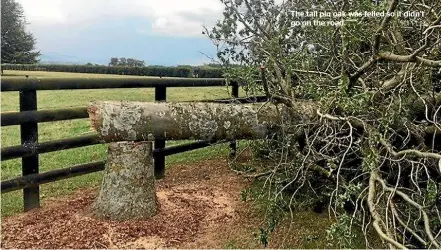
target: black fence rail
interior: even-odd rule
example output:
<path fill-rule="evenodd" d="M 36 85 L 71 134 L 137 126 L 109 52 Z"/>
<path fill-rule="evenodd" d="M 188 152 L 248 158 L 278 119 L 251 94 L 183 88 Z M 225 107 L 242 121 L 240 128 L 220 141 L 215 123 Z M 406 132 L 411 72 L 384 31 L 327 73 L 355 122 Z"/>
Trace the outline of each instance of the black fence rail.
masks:
<path fill-rule="evenodd" d="M 155 88 L 155 101 L 166 101 L 167 88 L 176 87 L 200 87 L 227 86 L 224 78 L 96 78 L 88 79 L 54 78 L 43 79 L 29 78 L 6 78 L 2 78 L 1 87 L 1 92 L 14 91 L 20 91 L 20 112 L 7 112 L 1 114 L 1 126 L 20 125 L 21 145 L 6 147 L 1 149 L 1 161 L 17 158 L 22 158 L 22 176 L 1 182 L 1 193 L 23 189 L 24 208 L 25 212 L 40 205 L 39 185 L 59 180 L 100 171 L 104 169 L 105 162 L 101 161 L 67 167 L 42 173 L 39 173 L 39 154 L 93 145 L 101 143 L 96 135 L 92 135 L 55 140 L 38 143 L 38 123 L 88 118 L 87 107 L 37 111 L 37 90 L 46 90 L 87 89 L 118 88 Z M 155 140 L 153 153 L 156 179 L 163 178 L 165 173 L 165 157 L 171 155 L 205 147 L 212 145 L 215 141 L 203 141 L 165 148 L 165 140 Z M 261 102 L 266 101 L 266 97 L 261 96 L 250 98 L 238 98 L 239 87 L 237 83 L 232 83 L 232 99 L 204 100 L 213 102 L 226 103 L 234 102 L 239 103 Z M 231 154 L 235 155 L 236 141 L 230 141 Z"/>
<path fill-rule="evenodd" d="M 7 91 L 48 90 L 86 89 L 123 88 L 148 88 L 191 87 L 199 87 L 226 86 L 225 79 L 221 78 L 194 78 L 154 77 L 148 78 L 144 77 L 118 78 L 35 78 L 8 78 L 2 78 L 1 89 L 2 92 Z"/>

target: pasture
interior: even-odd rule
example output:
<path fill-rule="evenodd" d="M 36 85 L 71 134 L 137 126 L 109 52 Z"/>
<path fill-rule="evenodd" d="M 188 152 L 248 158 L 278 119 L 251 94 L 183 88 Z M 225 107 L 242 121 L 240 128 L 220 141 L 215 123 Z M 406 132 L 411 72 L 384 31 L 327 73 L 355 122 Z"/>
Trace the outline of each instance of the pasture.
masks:
<path fill-rule="evenodd" d="M 154 101 L 154 88 L 144 88 L 142 89 L 114 89 L 80 90 L 37 91 L 38 109 L 43 110 L 62 108 L 84 107 L 91 101 L 95 100 L 134 101 Z M 40 172 L 52 170 L 92 161 L 105 160 L 106 145 L 95 145 L 91 146 L 49 153 L 40 155 Z M 39 123 L 39 142 L 85 135 L 93 133 L 90 128 L 88 119 L 77 119 L 64 121 Z M 43 185 L 40 188 L 43 207 L 47 198 L 67 195 L 80 188 L 94 187 L 99 185 L 101 180 L 101 172 L 86 175 Z M 229 98 L 232 92 L 226 87 L 185 87 L 181 88 L 169 88 L 167 92 L 167 101 L 190 101 Z M 215 157 L 220 154 L 225 155 L 228 151 L 228 145 L 219 145 L 167 157 L 167 167 L 180 163 L 185 163 Z M 134 76 L 88 74 L 78 73 L 44 72 L 14 71 L 4 70 L 4 76 L 23 77 L 27 75 L 31 77 L 58 78 L 56 77 L 89 78 L 105 77 L 114 78 L 129 78 Z M 2 217 L 11 215 L 20 212 L 23 206 L 22 190 L 2 194 L 1 200 Z M 20 133 L 19 126 L 2 127 L 1 134 L 1 147 L 20 145 Z M 2 162 L 1 167 L 1 179 L 4 180 L 21 176 L 21 158 Z M 14 92 L 1 93 L 1 112 L 19 111 L 19 92 Z M 178 144 L 183 142 L 167 142 L 167 146 Z M 244 97 L 244 92 L 239 94 Z"/>

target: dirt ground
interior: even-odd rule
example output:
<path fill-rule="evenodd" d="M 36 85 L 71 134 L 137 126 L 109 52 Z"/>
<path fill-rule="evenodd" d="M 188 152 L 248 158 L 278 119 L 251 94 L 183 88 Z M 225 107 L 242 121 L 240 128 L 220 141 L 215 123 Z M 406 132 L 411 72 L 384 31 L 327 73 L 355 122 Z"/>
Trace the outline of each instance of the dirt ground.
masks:
<path fill-rule="evenodd" d="M 54 198 L 46 202 L 42 208 L 4 218 L 2 224 L 1 248 L 144 248 L 263 248 L 252 233 L 258 232 L 265 220 L 250 202 L 244 202 L 241 198 L 241 191 L 252 184 L 230 170 L 225 159 L 214 159 L 190 164 L 178 165 L 168 170 L 164 179 L 156 182 L 156 186 L 159 209 L 159 213 L 150 219 L 123 222 L 107 221 L 93 218 L 90 213 L 90 208 L 98 193 L 98 189 L 80 190 L 69 196 Z M 321 214 L 305 211 L 299 212 L 282 224 L 270 236 L 269 248 L 325 248 L 334 247 L 327 243 L 325 229 L 331 224 L 326 213 Z"/>
<path fill-rule="evenodd" d="M 43 208 L 37 209 L 11 217 L 3 218 L 1 248 L 162 248 L 166 247 L 181 248 L 223 248 L 230 247 L 231 242 L 244 246 L 245 242 L 253 242 L 251 231 L 255 229 L 257 221 L 252 219 L 250 213 L 250 204 L 241 201 L 240 191 L 248 185 L 247 181 L 230 171 L 225 160 L 217 159 L 197 163 L 175 166 L 166 172 L 166 178 L 156 183 L 157 195 L 160 208 L 160 212 L 151 219 L 140 221 L 113 222 L 94 219 L 88 212 L 97 194 L 97 189 L 81 190 L 70 196 L 51 200 L 46 203 Z M 249 247 L 260 247 L 257 245 L 245 245 Z"/>

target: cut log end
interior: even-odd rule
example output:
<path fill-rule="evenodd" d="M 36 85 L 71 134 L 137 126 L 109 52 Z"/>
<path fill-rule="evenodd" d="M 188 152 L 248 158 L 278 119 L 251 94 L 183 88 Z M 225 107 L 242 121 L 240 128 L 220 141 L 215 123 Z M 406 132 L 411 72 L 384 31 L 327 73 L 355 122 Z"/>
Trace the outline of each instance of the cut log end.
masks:
<path fill-rule="evenodd" d="M 93 130 L 97 130 L 98 126 L 98 117 L 99 117 L 97 113 L 99 109 L 98 108 L 95 104 L 94 102 L 91 102 L 88 107 L 87 109 L 88 115 L 89 113 L 89 118 L 91 122 L 91 127 Z"/>

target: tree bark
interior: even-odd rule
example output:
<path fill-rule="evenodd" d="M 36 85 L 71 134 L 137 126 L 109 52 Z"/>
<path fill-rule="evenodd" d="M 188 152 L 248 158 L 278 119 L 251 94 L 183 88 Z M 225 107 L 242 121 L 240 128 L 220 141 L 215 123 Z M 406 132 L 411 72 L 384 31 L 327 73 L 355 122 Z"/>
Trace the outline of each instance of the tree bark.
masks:
<path fill-rule="evenodd" d="M 187 139 L 208 140 L 263 139 L 275 132 L 285 123 L 295 130 L 291 132 L 296 135 L 295 125 L 299 125 L 319 122 L 317 113 L 318 104 L 311 101 L 293 101 L 292 108 L 278 108 L 271 104 L 234 104 L 202 103 L 159 103 L 137 102 L 109 102 L 91 102 L 88 108 L 89 116 L 93 126 L 103 142 L 122 141 L 152 141 L 156 139 L 177 140 Z M 350 119 L 351 124 L 361 132 L 365 129 L 363 124 L 357 119 Z M 421 109 L 415 113 L 424 115 L 424 107 L 422 103 L 416 102 L 413 109 Z M 430 129 L 421 135 L 431 136 L 435 133 L 439 134 L 439 130 Z M 441 96 L 437 95 L 436 100 L 438 105 Z M 402 126 L 398 124 L 395 130 L 400 130 Z M 409 115 L 415 111 L 410 111 Z"/>
<path fill-rule="evenodd" d="M 152 142 L 117 142 L 109 144 L 105 173 L 103 179 L 99 195 L 93 206 L 93 212 L 98 217 L 113 220 L 143 219 L 148 218 L 156 214 L 157 209 L 156 200 L 156 195 L 154 183 L 154 173 L 152 151 Z"/>
<path fill-rule="evenodd" d="M 88 111 L 92 122 L 93 128 L 97 130 L 102 140 L 107 141 L 142 141 L 158 139 L 176 140 L 189 139 L 209 140 L 214 139 L 220 140 L 225 139 L 254 139 L 265 138 L 287 119 L 293 117 L 284 109 L 277 110 L 273 104 L 250 104 L 244 105 L 208 103 L 166 103 L 120 102 L 94 102 L 89 105 Z M 305 117 L 311 114 L 315 114 L 315 110 L 304 103 L 303 106 L 298 106 L 298 117 L 295 117 L 299 125 Z"/>

